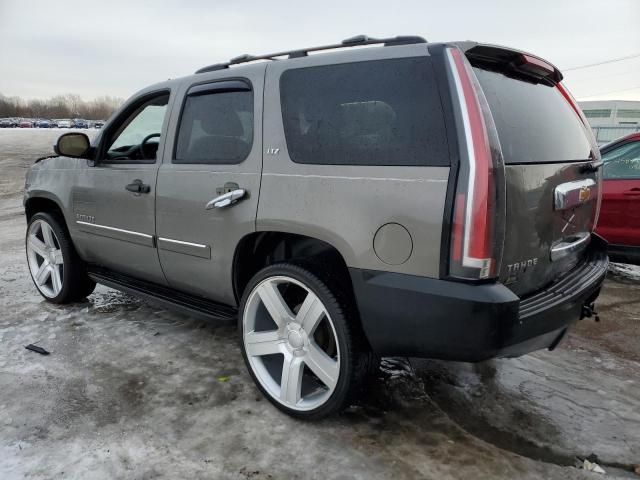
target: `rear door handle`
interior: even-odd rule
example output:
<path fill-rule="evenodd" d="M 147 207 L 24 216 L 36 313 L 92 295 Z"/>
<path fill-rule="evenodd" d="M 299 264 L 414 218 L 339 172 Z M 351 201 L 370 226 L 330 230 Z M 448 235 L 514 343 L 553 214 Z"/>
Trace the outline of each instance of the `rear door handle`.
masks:
<path fill-rule="evenodd" d="M 149 185 L 144 184 L 140 179 L 136 179 L 125 187 L 126 190 L 131 192 L 140 194 L 141 193 L 149 193 L 151 189 Z"/>
<path fill-rule="evenodd" d="M 221 195 L 211 200 L 206 204 L 205 209 L 208 210 L 215 208 L 223 208 L 231 205 L 236 203 L 246 195 L 246 190 L 242 189 L 236 189 Z"/>
<path fill-rule="evenodd" d="M 640 195 L 640 188 L 637 188 L 637 187 L 623 192 L 624 196 L 625 195 L 637 196 Z"/>

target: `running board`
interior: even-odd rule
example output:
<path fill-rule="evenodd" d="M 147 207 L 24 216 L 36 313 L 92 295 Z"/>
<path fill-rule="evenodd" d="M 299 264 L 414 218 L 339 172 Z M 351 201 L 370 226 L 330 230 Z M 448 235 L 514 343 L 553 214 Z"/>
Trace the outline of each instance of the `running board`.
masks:
<path fill-rule="evenodd" d="M 199 297 L 180 292 L 167 287 L 140 280 L 96 266 L 89 265 L 88 276 L 98 283 L 144 299 L 148 301 L 179 312 L 188 315 L 214 321 L 219 325 L 235 325 L 237 317 L 237 309 Z"/>

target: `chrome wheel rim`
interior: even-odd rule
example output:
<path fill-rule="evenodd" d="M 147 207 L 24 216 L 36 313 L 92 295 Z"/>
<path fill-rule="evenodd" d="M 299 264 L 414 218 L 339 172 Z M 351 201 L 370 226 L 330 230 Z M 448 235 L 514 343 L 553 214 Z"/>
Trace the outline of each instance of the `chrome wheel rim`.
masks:
<path fill-rule="evenodd" d="M 340 352 L 335 328 L 326 308 L 318 296 L 301 282 L 287 276 L 278 276 L 263 280 L 252 291 L 248 298 L 243 315 L 243 342 L 248 361 L 255 376 L 272 398 L 289 408 L 300 411 L 312 410 L 326 403 L 336 388 L 340 371 Z"/>
<path fill-rule="evenodd" d="M 62 253 L 58 239 L 50 225 L 43 220 L 36 220 L 29 226 L 27 237 L 27 258 L 31 275 L 37 287 L 43 295 L 49 298 L 57 297 L 62 289 L 64 274 L 64 265 Z"/>

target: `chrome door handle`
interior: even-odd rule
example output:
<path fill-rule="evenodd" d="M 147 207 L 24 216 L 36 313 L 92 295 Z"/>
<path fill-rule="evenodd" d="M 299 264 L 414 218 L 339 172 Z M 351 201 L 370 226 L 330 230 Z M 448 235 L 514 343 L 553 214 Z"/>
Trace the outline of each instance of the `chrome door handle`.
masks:
<path fill-rule="evenodd" d="M 236 189 L 219 196 L 209 201 L 206 205 L 206 211 L 214 208 L 223 208 L 228 206 L 234 204 L 245 196 L 246 192 L 244 189 Z"/>

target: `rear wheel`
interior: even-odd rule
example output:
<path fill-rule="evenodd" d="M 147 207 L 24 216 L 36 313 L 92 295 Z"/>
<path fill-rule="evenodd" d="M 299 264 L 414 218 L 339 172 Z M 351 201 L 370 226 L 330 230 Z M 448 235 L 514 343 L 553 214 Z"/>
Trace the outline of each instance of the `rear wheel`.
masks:
<path fill-rule="evenodd" d="M 297 265 L 282 263 L 267 267 L 256 274 L 247 287 L 240 306 L 239 321 L 242 351 L 248 368 L 259 389 L 279 409 L 295 417 L 313 419 L 321 418 L 341 410 L 353 399 L 366 370 L 362 367 L 368 356 L 361 339 L 355 335 L 353 319 L 348 318 L 352 309 L 339 300 L 328 285 L 310 271 Z"/>
<path fill-rule="evenodd" d="M 26 238 L 26 249 L 28 265 L 33 282 L 42 296 L 47 300 L 53 303 L 67 303 L 80 300 L 92 293 L 95 288 L 95 283 L 87 275 L 85 265 L 76 252 L 66 229 L 58 217 L 49 213 L 42 212 L 34 215 L 29 221 Z"/>

